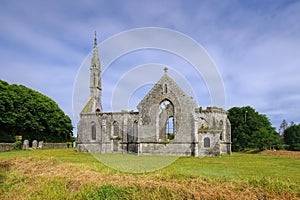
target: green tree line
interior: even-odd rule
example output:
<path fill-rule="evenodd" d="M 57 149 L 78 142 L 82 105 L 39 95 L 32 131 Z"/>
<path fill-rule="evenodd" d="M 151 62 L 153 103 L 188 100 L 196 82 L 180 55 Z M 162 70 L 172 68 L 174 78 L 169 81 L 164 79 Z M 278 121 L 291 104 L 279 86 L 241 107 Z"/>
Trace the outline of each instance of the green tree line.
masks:
<path fill-rule="evenodd" d="M 276 148 L 280 147 L 280 135 L 276 131 L 276 130 L 272 125 L 269 119 L 264 115 L 260 114 L 251 107 L 248 106 L 244 107 L 234 107 L 228 110 L 228 117 L 231 123 L 231 129 L 232 151 L 243 151 L 249 149 L 257 149 L 262 150 L 267 149 Z"/>
<path fill-rule="evenodd" d="M 15 142 L 14 136 L 21 135 L 22 139 L 35 140 L 49 142 L 64 142 L 71 140 L 73 127 L 70 119 L 59 107 L 52 99 L 36 91 L 21 85 L 11 84 L 11 85 L 4 81 L 0 80 L 0 142 Z"/>
<path fill-rule="evenodd" d="M 293 124 L 286 128 L 283 134 L 284 143 L 286 144 L 288 149 L 291 150 L 300 151 L 300 124 L 297 125 L 293 123 Z"/>

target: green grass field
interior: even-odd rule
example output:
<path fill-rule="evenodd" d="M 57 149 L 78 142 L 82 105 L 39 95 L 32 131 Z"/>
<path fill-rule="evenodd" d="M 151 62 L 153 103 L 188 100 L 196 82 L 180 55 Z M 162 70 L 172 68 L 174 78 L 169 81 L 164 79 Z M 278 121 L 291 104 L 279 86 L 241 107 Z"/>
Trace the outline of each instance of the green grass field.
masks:
<path fill-rule="evenodd" d="M 0 199 L 300 199 L 300 159 L 267 155 L 259 153 L 255 154 L 236 153 L 219 157 L 181 157 L 174 159 L 176 157 L 152 156 L 142 156 L 114 154 L 94 155 L 83 153 L 78 153 L 73 149 L 55 149 L 51 150 L 37 150 L 0 152 Z M 164 166 L 170 163 L 167 167 L 147 173 L 127 173 L 131 172 L 151 171 L 157 166 Z M 113 166 L 115 169 L 106 166 L 98 160 L 106 162 L 109 166 Z M 124 170 L 124 166 L 129 167 Z M 118 169 L 128 172 L 119 171 Z"/>

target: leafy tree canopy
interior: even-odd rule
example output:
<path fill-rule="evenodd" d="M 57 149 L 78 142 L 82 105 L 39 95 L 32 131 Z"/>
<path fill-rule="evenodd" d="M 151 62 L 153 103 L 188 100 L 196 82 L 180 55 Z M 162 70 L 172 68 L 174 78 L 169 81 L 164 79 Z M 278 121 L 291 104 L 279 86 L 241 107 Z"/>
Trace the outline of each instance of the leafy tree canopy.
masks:
<path fill-rule="evenodd" d="M 59 107 L 53 100 L 38 92 L 24 86 L 15 84 L 9 85 L 7 82 L 0 80 L 0 142 L 14 142 L 14 135 L 22 135 L 22 139 L 35 140 L 49 142 L 63 142 L 71 140 L 73 126 L 70 119 Z"/>
<path fill-rule="evenodd" d="M 286 145 L 289 145 L 289 149 L 291 150 L 295 150 L 300 151 L 300 124 L 296 125 L 294 124 L 287 128 L 284 132 L 284 141 Z"/>
<path fill-rule="evenodd" d="M 231 108 L 228 112 L 228 117 L 231 123 L 232 151 L 242 151 L 246 149 L 253 148 L 263 150 L 268 148 L 279 143 L 279 135 L 272 126 L 270 121 L 265 115 L 257 113 L 251 106 L 244 107 L 235 107 Z"/>

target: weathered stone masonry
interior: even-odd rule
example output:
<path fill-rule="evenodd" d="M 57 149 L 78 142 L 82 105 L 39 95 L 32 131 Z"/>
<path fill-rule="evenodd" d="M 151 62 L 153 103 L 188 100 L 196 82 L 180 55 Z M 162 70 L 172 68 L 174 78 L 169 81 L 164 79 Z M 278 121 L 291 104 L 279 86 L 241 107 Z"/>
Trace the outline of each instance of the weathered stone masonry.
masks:
<path fill-rule="evenodd" d="M 138 112 L 102 112 L 101 95 L 102 91 L 101 82 L 101 66 L 98 54 L 97 41 L 95 37 L 93 57 L 91 61 L 90 74 L 90 99 L 80 114 L 80 120 L 78 126 L 78 152 L 94 152 L 109 153 L 116 152 L 145 154 L 180 155 L 193 156 L 231 154 L 231 134 L 230 123 L 227 117 L 227 112 L 221 108 L 209 107 L 203 111 L 201 107 L 198 107 L 194 99 L 185 93 L 168 74 L 168 69 L 165 67 L 165 73 L 144 98 L 137 106 Z"/>

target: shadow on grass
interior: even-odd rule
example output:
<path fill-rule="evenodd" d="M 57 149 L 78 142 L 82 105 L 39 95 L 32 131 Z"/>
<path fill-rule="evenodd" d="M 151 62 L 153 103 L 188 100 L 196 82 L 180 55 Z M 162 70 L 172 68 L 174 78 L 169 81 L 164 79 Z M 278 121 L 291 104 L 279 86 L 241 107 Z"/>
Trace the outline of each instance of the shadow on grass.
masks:
<path fill-rule="evenodd" d="M 159 170 L 171 164 L 179 158 L 178 156 L 146 155 L 126 154 L 117 154 L 113 153 L 99 154 L 93 153 L 92 155 L 99 161 L 106 166 L 114 169 L 120 171 L 130 173 L 145 173 L 154 171 Z"/>
<path fill-rule="evenodd" d="M 254 149 L 247 149 L 241 152 L 244 152 L 242 153 L 251 154 L 255 154 L 260 153 L 264 150 Z"/>

